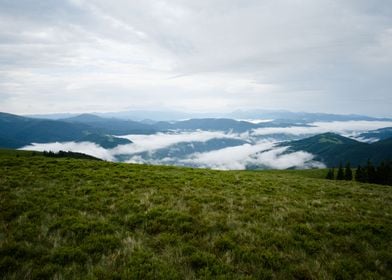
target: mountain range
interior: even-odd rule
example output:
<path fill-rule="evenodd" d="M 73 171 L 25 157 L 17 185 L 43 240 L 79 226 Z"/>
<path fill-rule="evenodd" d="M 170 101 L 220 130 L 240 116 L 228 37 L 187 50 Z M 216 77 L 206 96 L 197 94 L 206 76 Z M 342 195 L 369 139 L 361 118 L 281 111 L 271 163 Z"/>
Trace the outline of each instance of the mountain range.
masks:
<path fill-rule="evenodd" d="M 133 110 L 117 112 L 97 113 L 91 113 L 91 114 L 105 118 L 111 118 L 147 122 L 151 121 L 155 122 L 162 121 L 176 121 L 188 119 L 220 118 L 239 119 L 253 119 L 276 120 L 300 123 L 305 123 L 321 121 L 339 121 L 362 120 L 366 120 L 370 121 L 375 120 L 392 120 L 391 118 L 379 118 L 362 115 L 349 114 L 349 115 L 334 114 L 299 112 L 294 112 L 283 110 L 262 110 L 238 110 L 226 113 L 192 113 L 177 111 L 173 111 Z M 26 115 L 26 117 L 31 117 L 45 119 L 64 119 L 78 116 L 80 114 L 64 113 L 59 114 L 44 114 Z"/>
<path fill-rule="evenodd" d="M 19 148 L 34 143 L 62 142 L 69 141 L 73 141 L 80 142 L 87 141 L 95 143 L 105 148 L 109 148 L 114 147 L 120 144 L 132 143 L 130 140 L 119 138 L 109 135 L 108 131 L 102 130 L 84 123 L 74 123 L 64 120 L 52 120 L 28 118 L 20 116 L 4 113 L 0 113 L 0 147 L 7 148 Z"/>
<path fill-rule="evenodd" d="M 121 135 L 154 135 L 203 131 L 220 132 L 224 135 L 248 133 L 261 128 L 292 128 L 296 126 L 303 128 L 312 128 L 309 115 L 296 114 L 303 122 L 298 123 L 298 119 L 279 119 L 257 123 L 226 118 L 205 118 L 174 121 L 145 122 L 128 120 L 110 117 L 106 118 L 91 114 L 83 114 L 56 120 L 32 118 L 4 113 L 0 113 L 0 147 L 7 148 L 20 148 L 35 143 L 66 142 L 92 142 L 106 149 L 114 148 L 120 145 L 132 143 L 132 136 L 125 138 L 115 137 Z M 333 133 L 320 134 L 298 140 L 281 142 L 282 140 L 299 139 L 292 135 L 281 132 L 268 135 L 269 138 L 275 139 L 281 147 L 286 146 L 290 147 L 285 153 L 303 151 L 314 154 L 314 160 L 322 162 L 327 166 L 336 166 L 341 162 L 350 161 L 352 165 L 364 164 L 369 159 L 375 163 L 392 158 L 392 127 L 387 127 L 368 131 L 355 136 L 366 142 L 362 142 Z M 218 135 L 211 139 L 203 140 L 181 140 L 153 151 L 145 150 L 131 154 L 118 154 L 114 157 L 120 161 L 128 160 L 132 156 L 138 156 L 146 162 L 160 161 L 164 159 L 171 164 L 175 164 L 177 159 L 184 159 L 189 155 L 197 153 L 204 153 L 227 148 L 253 144 L 264 136 L 256 136 L 252 139 L 222 137 Z M 323 115 L 312 114 L 313 118 L 317 115 L 319 120 L 323 118 L 337 118 L 336 115 L 321 114 Z M 361 117 L 353 116 L 351 118 L 364 119 Z M 346 116 L 340 119 L 350 118 Z"/>
<path fill-rule="evenodd" d="M 142 134 L 148 135 L 160 132 L 165 132 L 173 130 L 191 130 L 221 131 L 241 133 L 253 129 L 264 127 L 284 127 L 296 125 L 298 124 L 284 123 L 277 121 L 256 124 L 249 122 L 230 119 L 218 118 L 193 119 L 173 122 L 161 121 L 152 124 L 128 120 L 113 118 L 105 118 L 90 114 L 85 114 L 57 120 L 42 119 L 26 117 L 5 113 L 0 113 L 0 146 L 10 148 L 19 148 L 32 143 L 43 143 L 61 141 L 77 141 L 75 142 L 89 141 L 100 145 L 105 148 L 110 148 L 120 144 L 132 143 L 131 141 L 121 138 L 115 137 L 111 135 Z"/>
<path fill-rule="evenodd" d="M 143 123 L 130 120 L 125 120 L 114 118 L 104 118 L 91 114 L 82 114 L 77 116 L 63 119 L 59 120 L 69 123 L 77 125 L 78 124 L 83 124 L 93 128 L 100 133 L 116 135 L 137 134 L 152 134 L 157 132 L 157 129 L 151 125 Z"/>

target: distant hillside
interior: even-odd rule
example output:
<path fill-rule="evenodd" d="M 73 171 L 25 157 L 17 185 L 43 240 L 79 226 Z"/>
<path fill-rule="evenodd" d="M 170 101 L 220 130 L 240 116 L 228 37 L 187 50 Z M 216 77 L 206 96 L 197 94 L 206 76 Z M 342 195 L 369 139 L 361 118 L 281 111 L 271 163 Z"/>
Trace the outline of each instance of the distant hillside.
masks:
<path fill-rule="evenodd" d="M 148 124 L 128 120 L 124 120 L 112 118 L 104 118 L 91 114 L 84 114 L 69 118 L 63 119 L 61 120 L 69 123 L 82 124 L 87 125 L 94 128 L 101 133 L 118 135 L 135 134 L 152 134 L 156 132 L 156 129 L 152 126 Z"/>
<path fill-rule="evenodd" d="M 0 140 L 0 148 L 9 148 L 16 149 L 24 146 L 30 144 L 30 142 L 17 139 L 13 138 L 5 138 L 1 137 Z"/>
<path fill-rule="evenodd" d="M 32 143 L 41 143 L 74 141 L 78 142 L 85 141 L 89 141 L 108 148 L 121 144 L 131 143 L 132 142 L 126 139 L 115 138 L 102 133 L 95 128 L 86 124 L 80 123 L 73 123 L 62 121 L 49 120 L 28 118 L 5 113 L 0 113 L 0 147 L 11 148 L 19 148 Z"/>
<path fill-rule="evenodd" d="M 102 113 L 92 113 L 95 115 L 106 118 L 115 118 L 125 120 L 135 120 L 140 121 L 145 119 L 149 119 L 157 121 L 176 121 L 186 119 L 199 118 L 218 118 L 241 119 L 270 119 L 301 123 L 306 123 L 320 121 L 341 121 L 364 120 L 392 120 L 391 118 L 378 118 L 361 115 L 349 115 L 331 114 L 319 113 L 297 112 L 293 112 L 282 110 L 239 110 L 228 113 L 195 113 L 166 110 L 168 111 L 138 110 L 131 110 L 129 111 Z M 40 118 L 49 118 L 53 119 L 66 118 L 76 116 L 76 114 L 48 114 L 44 115 L 31 115 Z"/>
<path fill-rule="evenodd" d="M 12 143 L 16 143 L 16 145 L 26 145 L 35 142 L 39 142 L 70 141 L 80 138 L 86 135 L 90 128 L 88 126 L 81 124 L 70 124 L 65 122 L 49 120 L 33 119 L 5 113 L 0 113 L 0 137 Z"/>
<path fill-rule="evenodd" d="M 116 137 L 109 135 L 102 134 L 90 133 L 76 140 L 76 142 L 90 142 L 95 143 L 99 145 L 104 148 L 110 149 L 115 147 L 119 145 L 130 144 L 132 143 L 132 141 L 128 139 Z"/>
<path fill-rule="evenodd" d="M 360 138 L 367 140 L 376 140 L 374 141 L 389 139 L 387 138 L 392 138 L 392 127 L 385 127 L 387 128 L 383 128 L 366 132 L 359 135 L 359 139 Z"/>
<path fill-rule="evenodd" d="M 315 160 L 321 161 L 330 167 L 337 166 L 340 162 L 344 163 L 348 161 L 354 166 L 361 164 L 365 164 L 369 158 L 373 163 L 378 163 L 384 160 L 392 159 L 392 139 L 388 139 L 376 142 L 372 144 L 359 142 L 333 133 L 325 133 L 308 138 L 295 141 L 287 142 L 280 145 L 286 145 L 290 146 L 290 151 L 305 151 L 316 155 Z"/>
<path fill-rule="evenodd" d="M 203 153 L 220 149 L 242 145 L 248 143 L 247 141 L 239 139 L 219 138 L 216 138 L 205 141 L 199 141 L 181 142 L 162 148 L 152 151 L 145 151 L 137 153 L 126 155 L 117 155 L 116 158 L 120 161 L 124 161 L 128 160 L 132 157 L 136 156 L 140 158 L 140 160 L 147 162 L 165 162 L 165 164 L 182 165 L 181 160 L 186 158 L 190 155 L 194 153 Z"/>
<path fill-rule="evenodd" d="M 249 122 L 233 120 L 234 119 L 212 118 L 206 118 L 202 119 L 191 119 L 183 121 L 171 122 L 172 123 L 166 122 L 159 122 L 154 125 L 156 127 L 160 130 L 178 129 L 185 130 L 196 130 L 219 131 L 223 131 L 244 132 L 248 130 L 253 129 L 258 127 L 257 125 Z"/>
<path fill-rule="evenodd" d="M 268 127 L 281 127 L 298 126 L 307 127 L 307 124 L 295 124 L 291 122 L 287 121 L 274 121 L 259 123 L 254 123 L 250 122 L 224 118 L 202 118 L 198 119 L 191 119 L 182 121 L 166 122 L 158 122 L 152 125 L 159 131 L 176 130 L 190 130 L 221 131 L 239 133 L 245 132 L 254 129 Z"/>
<path fill-rule="evenodd" d="M 42 119 L 47 119 L 56 120 L 73 117 L 79 115 L 81 115 L 77 113 L 54 113 L 50 114 L 31 114 L 23 115 L 24 117 Z"/>
<path fill-rule="evenodd" d="M 125 120 L 134 120 L 141 121 L 145 119 L 148 119 L 156 121 L 177 121 L 185 119 L 199 118 L 218 118 L 241 119 L 271 119 L 294 123 L 306 123 L 320 121 L 339 121 L 362 120 L 392 120 L 391 118 L 379 118 L 362 115 L 350 115 L 332 114 L 320 113 L 298 112 L 294 112 L 282 110 L 238 110 L 228 113 L 197 113 L 174 111 L 132 110 L 127 111 L 102 113 L 92 113 L 95 115 L 105 118 L 115 118 Z M 77 116 L 77 114 L 46 114 L 42 115 L 31 115 L 34 117 L 56 119 Z"/>
<path fill-rule="evenodd" d="M 278 111 L 274 110 L 238 110 L 228 114 L 228 117 L 234 118 L 253 119 L 270 119 L 279 120 L 283 122 L 297 122 L 304 123 L 319 122 L 342 121 L 357 121 L 361 120 L 368 121 L 374 121 L 376 120 L 391 121 L 392 119 L 388 118 L 378 118 L 361 115 L 350 114 L 350 115 L 335 114 L 319 113 L 297 112 L 286 111 L 282 110 Z"/>

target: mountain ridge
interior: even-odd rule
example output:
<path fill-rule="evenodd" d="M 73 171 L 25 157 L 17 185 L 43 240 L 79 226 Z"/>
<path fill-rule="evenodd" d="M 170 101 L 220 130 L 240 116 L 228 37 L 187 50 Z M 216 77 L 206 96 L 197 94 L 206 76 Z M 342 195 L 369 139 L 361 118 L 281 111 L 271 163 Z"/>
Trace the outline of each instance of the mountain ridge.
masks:
<path fill-rule="evenodd" d="M 228 135 L 235 133 L 239 134 L 259 128 L 274 127 L 290 127 L 297 126 L 309 128 L 309 124 L 295 124 L 276 121 L 256 123 L 240 120 L 236 120 L 225 118 L 212 118 L 192 119 L 173 122 L 159 122 L 150 124 L 113 118 L 104 118 L 91 114 L 83 114 L 69 118 L 60 120 L 35 119 L 6 113 L 0 113 L 0 147 L 11 148 L 19 148 L 35 143 L 66 142 L 70 141 L 79 142 L 90 142 L 95 143 L 106 149 L 111 149 L 121 145 L 133 143 L 129 139 L 117 137 L 112 135 L 139 134 L 154 134 L 158 132 L 167 134 L 187 132 L 206 131 L 221 131 Z M 350 161 L 352 165 L 365 164 L 369 158 L 375 163 L 392 158 L 392 141 L 386 137 L 390 134 L 391 128 L 384 128 L 378 130 L 370 131 L 368 135 L 383 135 L 384 139 L 373 144 L 365 143 L 333 133 L 324 133 L 294 141 L 281 142 L 278 146 L 289 146 L 288 152 L 303 151 L 313 154 L 316 161 L 320 161 L 329 166 L 336 166 L 341 162 Z M 167 158 L 180 155 L 184 158 L 196 152 L 200 153 L 243 145 L 248 140 L 227 140 L 218 139 L 199 143 L 190 140 L 186 143 L 180 143 L 151 152 L 147 150 L 139 155 L 149 159 L 158 160 L 162 157 Z M 258 141 L 264 138 L 257 138 L 251 141 Z"/>
<path fill-rule="evenodd" d="M 92 114 L 82 114 L 77 116 L 60 120 L 71 123 L 79 123 L 87 125 L 94 127 L 98 131 L 102 133 L 117 135 L 136 134 L 151 134 L 157 132 L 155 128 L 151 125 L 143 123 L 130 120 L 125 120 L 114 118 L 105 118 Z"/>
<path fill-rule="evenodd" d="M 392 117 L 378 117 L 356 114 L 336 114 L 328 113 L 306 112 L 295 112 L 284 110 L 254 110 L 236 110 L 231 112 L 221 113 L 191 113 L 178 111 L 138 110 L 131 110 L 115 112 L 105 112 L 107 113 L 96 112 L 90 113 L 105 118 L 110 118 L 112 117 L 127 120 L 141 121 L 145 119 L 149 119 L 157 121 L 168 121 L 181 120 L 195 118 L 219 118 L 242 119 L 273 119 L 285 121 L 292 120 L 304 122 L 325 121 L 336 121 L 359 120 L 369 120 L 392 121 Z M 60 114 L 37 114 L 27 115 L 28 117 L 43 118 L 51 118 L 56 119 L 73 117 L 81 114 L 79 113 L 64 113 Z"/>
<path fill-rule="evenodd" d="M 374 143 L 365 143 L 349 138 L 340 135 L 335 133 L 328 132 L 299 140 L 281 143 L 280 146 L 290 146 L 289 151 L 305 151 L 315 155 L 314 159 L 323 162 L 329 167 L 337 167 L 341 162 L 344 164 L 349 161 L 354 166 L 361 164 L 364 165 L 369 160 L 377 164 L 384 160 L 388 160 L 392 159 L 392 138 L 385 139 Z"/>
<path fill-rule="evenodd" d="M 0 147 L 9 148 L 18 148 L 35 143 L 61 142 L 74 141 L 78 142 L 89 141 L 108 148 L 113 147 L 113 143 L 120 144 L 133 143 L 129 140 L 120 138 L 115 138 L 88 125 L 81 123 L 72 123 L 56 120 L 36 119 L 19 116 L 6 113 L 0 113 Z"/>

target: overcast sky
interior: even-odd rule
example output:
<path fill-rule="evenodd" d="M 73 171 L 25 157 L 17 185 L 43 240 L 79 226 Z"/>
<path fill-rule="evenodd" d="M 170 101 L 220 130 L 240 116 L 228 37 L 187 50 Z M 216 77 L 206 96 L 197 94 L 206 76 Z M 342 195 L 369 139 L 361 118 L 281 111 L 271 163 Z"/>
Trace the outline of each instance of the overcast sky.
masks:
<path fill-rule="evenodd" d="M 369 114 L 392 117 L 392 0 L 169 0 L 165 1 L 153 0 L 51 0 L 0 0 L 0 111 L 23 114 L 32 113 L 115 111 L 131 109 L 177 110 L 200 112 L 223 112 L 239 109 L 285 109 L 296 111 Z"/>

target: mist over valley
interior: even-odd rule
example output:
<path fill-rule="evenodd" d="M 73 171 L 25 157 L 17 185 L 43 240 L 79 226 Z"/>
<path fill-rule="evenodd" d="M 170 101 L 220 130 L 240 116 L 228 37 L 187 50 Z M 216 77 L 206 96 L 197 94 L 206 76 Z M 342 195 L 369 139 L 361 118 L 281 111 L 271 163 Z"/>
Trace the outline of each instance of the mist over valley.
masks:
<path fill-rule="evenodd" d="M 283 116 L 276 113 L 277 119 L 267 119 L 271 114 L 261 115 L 256 119 L 207 118 L 165 121 L 151 120 L 147 122 L 85 114 L 55 120 L 39 118 L 32 118 L 3 114 L 3 126 L 15 122 L 13 128 L 16 139 L 14 147 L 24 150 L 60 152 L 58 151 L 69 151 L 83 153 L 108 161 L 145 164 L 186 166 L 226 170 L 259 169 L 291 169 L 322 168 L 337 163 L 329 160 L 303 145 L 299 148 L 294 146 L 295 140 L 306 139 L 316 135 L 334 133 L 352 140 L 354 146 L 363 147 L 366 151 L 362 157 L 353 159 L 355 164 L 363 163 L 368 159 L 380 160 L 380 156 L 369 151 L 371 144 L 391 137 L 392 120 L 380 119 L 363 116 L 349 116 L 299 113 L 293 120 L 283 118 L 287 115 L 286 111 Z M 35 133 L 25 137 L 17 128 L 21 122 L 25 132 L 29 122 Z M 352 155 L 347 155 L 347 158 L 341 158 L 340 162 L 353 160 Z M 54 128 L 55 133 L 47 130 L 47 126 Z M 62 133 L 68 128 L 72 133 Z M 46 132 L 39 135 L 40 128 Z M 11 137 L 4 134 L 3 139 Z M 388 149 L 385 154 L 391 153 Z M 326 145 L 331 144 L 325 141 Z"/>

